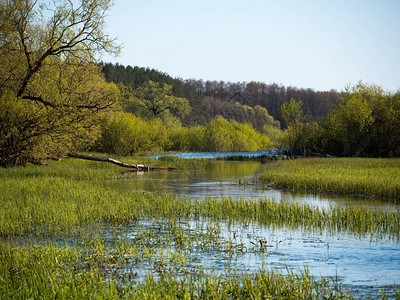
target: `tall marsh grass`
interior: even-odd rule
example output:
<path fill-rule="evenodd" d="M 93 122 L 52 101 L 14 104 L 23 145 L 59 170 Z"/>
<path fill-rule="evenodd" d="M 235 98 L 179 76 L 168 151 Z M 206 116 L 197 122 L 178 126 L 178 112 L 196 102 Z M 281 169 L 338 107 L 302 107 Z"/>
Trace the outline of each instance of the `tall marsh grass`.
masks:
<path fill-rule="evenodd" d="M 89 164 L 83 169 L 75 169 L 69 177 L 59 170 L 69 169 L 75 164 L 75 160 L 69 160 L 64 167 L 45 167 L 48 172 L 43 172 L 34 166 L 12 170 L 0 170 L 0 191 L 0 204 L 2 208 L 0 212 L 0 236 L 55 234 L 62 232 L 72 233 L 79 227 L 83 227 L 98 223 L 107 223 L 126 224 L 145 218 L 186 219 L 196 217 L 209 217 L 238 222 L 255 222 L 267 226 L 290 226 L 313 230 L 350 231 L 359 234 L 368 234 L 379 237 L 385 235 L 395 239 L 400 238 L 400 212 L 384 212 L 352 207 L 346 209 L 334 206 L 330 208 L 324 209 L 304 204 L 277 202 L 267 199 L 241 199 L 225 198 L 215 199 L 209 198 L 194 200 L 179 198 L 173 195 L 139 192 L 121 192 L 116 189 L 103 187 L 101 179 L 121 176 L 112 165 L 110 170 L 91 168 Z"/>
<path fill-rule="evenodd" d="M 260 181 L 269 184 L 274 184 L 279 187 L 297 190 L 310 190 L 322 192 L 330 192 L 344 194 L 358 195 L 400 199 L 400 159 L 356 158 L 308 158 L 304 159 L 289 160 L 270 162 L 265 169 Z"/>
<path fill-rule="evenodd" d="M 103 185 L 104 180 L 117 180 L 123 175 L 121 169 L 115 166 L 101 163 L 67 159 L 60 162 L 51 162 L 47 167 L 29 166 L 25 168 L 0 169 L 0 299 L 115 299 L 124 298 L 153 299 L 165 298 L 238 299 L 344 299 L 352 297 L 344 288 L 328 279 L 311 277 L 306 270 L 298 273 L 290 269 L 285 275 L 273 270 L 261 269 L 253 274 L 241 273 L 228 269 L 217 274 L 198 268 L 185 267 L 189 258 L 187 252 L 193 249 L 218 250 L 226 255 L 241 255 L 243 248 L 241 242 L 221 239 L 219 221 L 235 222 L 245 224 L 252 223 L 264 226 L 281 226 L 334 233 L 343 231 L 379 238 L 388 237 L 396 241 L 400 240 L 400 212 L 373 211 L 363 208 L 343 208 L 335 206 L 325 209 L 303 204 L 277 202 L 267 199 L 204 198 L 192 200 L 171 195 L 140 192 L 123 192 Z M 140 220 L 160 220 L 166 233 L 159 232 L 150 227 L 138 230 L 134 238 L 125 240 L 117 229 L 128 227 Z M 112 241 L 99 237 L 97 232 L 104 224 L 112 224 L 117 238 Z M 181 221 L 205 219 L 204 227 L 197 230 L 180 227 Z M 148 268 L 148 276 L 143 280 L 136 280 L 135 268 Z M 245 250 L 257 255 L 264 253 L 265 248 L 261 241 L 254 248 Z M 55 239 L 50 244 L 33 242 L 36 238 L 54 235 Z M 169 246 L 170 251 L 160 251 Z"/>
<path fill-rule="evenodd" d="M 237 273 L 233 271 L 228 271 L 218 274 L 203 272 L 201 269 L 194 273 L 187 269 L 180 274 L 168 272 L 156 278 L 151 272 L 143 282 L 138 282 L 129 277 L 121 278 L 120 273 L 104 272 L 112 266 L 123 268 L 123 264 L 119 266 L 116 258 L 108 259 L 101 252 L 96 252 L 96 260 L 92 260 L 82 252 L 70 247 L 60 248 L 49 245 L 43 246 L 20 246 L 0 243 L 0 294 L 2 299 L 118 299 L 122 298 L 135 299 L 346 299 L 351 298 L 341 286 L 337 286 L 325 278 L 316 279 L 308 274 L 307 270 L 299 274 L 289 270 L 288 277 L 273 270 L 261 269 L 254 274 Z"/>

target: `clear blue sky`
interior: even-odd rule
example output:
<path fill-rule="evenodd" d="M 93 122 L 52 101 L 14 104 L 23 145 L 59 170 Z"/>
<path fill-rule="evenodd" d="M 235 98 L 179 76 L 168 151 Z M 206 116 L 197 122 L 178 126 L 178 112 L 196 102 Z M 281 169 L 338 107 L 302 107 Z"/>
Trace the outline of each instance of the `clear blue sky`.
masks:
<path fill-rule="evenodd" d="M 108 14 L 106 31 L 123 45 L 123 52 L 118 58 L 103 56 L 104 61 L 127 65 L 153 68 L 167 73 L 173 77 L 231 81 L 258 81 L 319 90 L 343 90 L 347 84 L 354 84 L 360 81 L 377 84 L 389 91 L 396 91 L 400 89 L 400 0 L 274 0 L 116 0 Z"/>

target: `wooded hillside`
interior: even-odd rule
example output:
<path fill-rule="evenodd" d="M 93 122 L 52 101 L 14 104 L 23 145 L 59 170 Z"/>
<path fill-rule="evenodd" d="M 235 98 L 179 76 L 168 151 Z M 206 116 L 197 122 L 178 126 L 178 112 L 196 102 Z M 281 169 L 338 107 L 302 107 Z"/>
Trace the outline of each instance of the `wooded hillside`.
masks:
<path fill-rule="evenodd" d="M 161 83 L 166 83 L 173 86 L 173 95 L 177 97 L 183 97 L 189 100 L 192 110 L 191 114 L 183 120 L 183 124 L 203 124 L 218 115 L 239 122 L 250 122 L 257 127 L 252 121 L 252 114 L 248 108 L 254 109 L 257 106 L 267 109 L 268 113 L 276 120 L 280 121 L 283 128 L 286 125 L 282 119 L 280 109 L 282 104 L 288 102 L 292 98 L 303 101 L 305 114 L 311 116 L 313 120 L 319 120 L 326 116 L 332 105 L 339 99 L 340 95 L 335 90 L 327 91 L 315 91 L 311 89 L 288 87 L 274 83 L 269 84 L 253 81 L 248 83 L 242 82 L 207 81 L 194 79 L 187 79 L 173 78 L 166 73 L 154 69 L 128 66 L 126 67 L 118 64 L 104 63 L 102 66 L 105 77 L 108 82 L 120 83 L 130 87 L 135 88 L 150 80 Z"/>

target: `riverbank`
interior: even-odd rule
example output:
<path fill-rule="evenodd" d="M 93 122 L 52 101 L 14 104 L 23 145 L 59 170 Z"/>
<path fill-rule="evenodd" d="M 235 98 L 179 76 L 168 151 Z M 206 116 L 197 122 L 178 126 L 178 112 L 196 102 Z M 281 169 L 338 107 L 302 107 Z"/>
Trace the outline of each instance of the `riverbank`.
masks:
<path fill-rule="evenodd" d="M 286 160 L 269 162 L 261 177 L 262 183 L 288 189 L 335 193 L 362 196 L 370 196 L 374 197 L 400 199 L 400 159 L 396 158 L 387 158 L 383 159 L 377 158 L 300 158 L 293 160 Z"/>

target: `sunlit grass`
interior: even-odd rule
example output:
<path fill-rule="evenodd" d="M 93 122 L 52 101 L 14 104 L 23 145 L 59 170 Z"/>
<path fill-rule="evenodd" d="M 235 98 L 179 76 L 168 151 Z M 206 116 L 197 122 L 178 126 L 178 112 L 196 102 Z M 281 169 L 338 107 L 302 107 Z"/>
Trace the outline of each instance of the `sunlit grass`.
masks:
<path fill-rule="evenodd" d="M 328 230 L 332 232 L 347 231 L 363 235 L 367 234 L 378 237 L 386 235 L 395 239 L 399 239 L 400 227 L 400 212 L 384 212 L 371 210 L 361 207 L 340 208 L 335 206 L 324 209 L 305 204 L 277 202 L 267 199 L 241 199 L 225 198 L 215 199 L 209 198 L 194 200 L 176 197 L 172 195 L 140 192 L 120 192 L 116 189 L 105 187 L 93 180 L 72 179 L 55 176 L 30 176 L 11 178 L 3 176 L 0 182 L 0 204 L 2 208 L 0 212 L 0 236 L 55 234 L 62 232 L 74 232 L 76 228 L 98 223 L 128 224 L 134 221 L 146 218 L 187 219 L 195 217 L 210 217 L 237 222 L 252 222 L 267 226 L 286 226 L 314 230 Z M 95 175 L 89 175 L 96 178 L 101 176 L 92 170 Z M 104 174 L 101 169 L 99 173 Z"/>
<path fill-rule="evenodd" d="M 298 274 L 289 269 L 287 276 L 273 270 L 261 269 L 253 274 L 240 273 L 233 271 L 227 271 L 217 274 L 205 272 L 201 267 L 195 273 L 189 269 L 180 270 L 180 273 L 165 271 L 154 277 L 154 273 L 149 272 L 146 279 L 141 282 L 134 280 L 135 274 L 130 273 L 128 268 L 123 272 L 114 272 L 112 270 L 124 269 L 127 258 L 127 253 L 116 252 L 111 256 L 104 251 L 104 244 L 98 243 L 92 246 L 90 252 L 80 251 L 75 248 L 67 247 L 61 248 L 50 245 L 42 246 L 21 246 L 9 244 L 0 244 L 0 293 L 3 299 L 28 299 L 32 298 L 51 299 L 114 299 L 118 298 L 159 299 L 188 299 L 192 298 L 209 299 L 247 299 L 251 298 L 260 299 L 274 298 L 279 299 L 320 299 L 324 298 L 335 299 L 351 298 L 342 287 L 336 285 L 323 277 L 316 279 L 308 274 L 306 269 Z"/>
<path fill-rule="evenodd" d="M 345 194 L 371 196 L 386 198 L 400 198 L 400 159 L 351 158 L 309 158 L 302 159 L 278 161 L 272 162 L 267 165 L 261 179 L 263 183 L 275 184 L 279 187 L 297 190 L 310 190 L 322 192 L 329 192 Z"/>
<path fill-rule="evenodd" d="M 67 159 L 59 162 L 50 162 L 48 166 L 29 166 L 25 168 L 0 169 L 0 238 L 0 294 L 5 298 L 76 298 L 181 298 L 257 298 L 298 299 L 345 298 L 349 296 L 343 288 L 324 278 L 314 278 L 305 271 L 299 273 L 289 269 L 286 275 L 273 270 L 259 270 L 253 274 L 241 273 L 229 270 L 215 274 L 199 267 L 194 270 L 186 266 L 191 263 L 189 252 L 195 249 L 199 251 L 215 251 L 234 257 L 250 251 L 253 255 L 263 255 L 268 253 L 267 245 L 262 241 L 245 245 L 240 241 L 221 237 L 220 222 L 242 224 L 253 224 L 257 226 L 293 228 L 331 233 L 345 232 L 360 236 L 368 235 L 377 239 L 386 238 L 400 241 L 400 212 L 375 211 L 360 207 L 338 207 L 320 208 L 305 204 L 277 202 L 267 199 L 204 198 L 195 200 L 177 197 L 173 195 L 139 192 L 121 192 L 115 188 L 105 187 L 101 182 L 121 178 L 124 170 L 114 165 L 80 160 Z M 102 237 L 101 228 L 109 224 L 109 228 L 127 228 L 146 220 L 163 223 L 164 232 L 157 232 L 151 228 L 137 228 L 134 239 L 124 239 L 123 234 L 111 243 Z M 201 228 L 193 229 L 184 228 L 179 224 L 192 220 L 203 220 Z M 58 244 L 30 243 L 30 239 L 39 239 L 44 237 L 56 238 Z M 138 281 L 135 267 L 149 270 L 147 279 Z"/>

